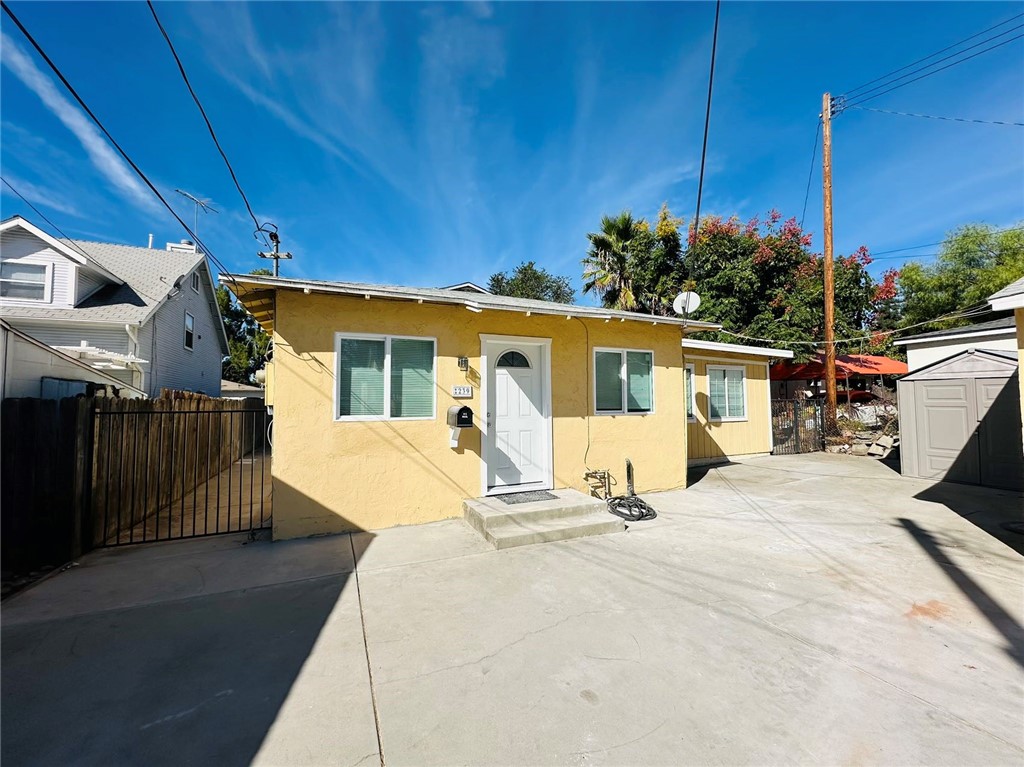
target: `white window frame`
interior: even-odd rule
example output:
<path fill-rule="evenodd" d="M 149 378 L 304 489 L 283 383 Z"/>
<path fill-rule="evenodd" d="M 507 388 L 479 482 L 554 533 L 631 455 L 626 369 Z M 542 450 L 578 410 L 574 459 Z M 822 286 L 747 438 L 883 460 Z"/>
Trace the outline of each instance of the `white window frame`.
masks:
<path fill-rule="evenodd" d="M 654 351 L 649 349 L 598 347 L 593 347 L 591 359 L 594 373 L 592 387 L 592 409 L 595 416 L 639 416 L 654 415 L 656 406 L 655 391 L 655 372 Z M 597 389 L 596 358 L 597 352 L 620 353 L 620 372 L 621 388 L 620 401 L 623 409 L 617 410 L 597 410 Z M 649 410 L 643 411 L 629 411 L 627 394 L 628 384 L 628 377 L 626 372 L 627 359 L 626 352 L 647 353 L 651 358 L 651 406 Z"/>
<path fill-rule="evenodd" d="M 745 365 L 731 365 L 709 364 L 705 366 L 708 379 L 708 417 L 709 421 L 725 423 L 730 422 L 744 422 L 749 420 L 749 412 L 750 402 L 747 387 L 747 373 Z M 743 417 L 733 416 L 722 416 L 716 417 L 712 415 L 711 390 L 711 372 L 718 370 L 726 371 L 735 369 L 741 373 L 743 403 L 744 407 L 744 413 Z M 726 412 L 728 412 L 728 387 L 726 381 L 726 395 L 727 399 Z"/>
<path fill-rule="evenodd" d="M 34 303 L 51 303 L 52 299 L 52 286 L 53 264 L 49 262 L 43 262 L 27 260 L 11 259 L 7 259 L 2 262 L 20 266 L 44 267 L 44 297 L 40 299 L 17 297 L 4 297 L 3 300 L 13 302 L 22 301 Z M 39 283 L 0 278 L 0 281 L 19 284 L 34 285 L 38 285 Z"/>
<path fill-rule="evenodd" d="M 437 341 L 436 337 L 415 336 L 392 334 L 382 334 L 335 332 L 334 351 L 335 356 L 333 368 L 334 375 L 333 420 L 337 422 L 394 421 L 424 421 L 437 420 L 437 376 L 438 370 Z M 341 344 L 343 339 L 378 341 L 383 340 L 385 345 L 384 370 L 384 389 L 383 398 L 385 410 L 384 415 L 339 415 L 341 378 L 339 369 Z M 391 398 L 391 342 L 396 339 L 401 340 L 429 341 L 433 344 L 431 389 L 432 395 L 431 414 L 426 416 L 394 417 L 390 416 Z"/>
<path fill-rule="evenodd" d="M 183 320 L 183 348 L 191 352 L 195 350 L 196 333 L 195 324 L 195 316 L 191 313 L 185 310 Z M 188 346 L 188 320 L 190 317 L 192 321 L 192 345 Z"/>
<path fill-rule="evenodd" d="M 200 280 L 201 280 L 199 272 L 196 271 L 191 274 L 191 284 L 192 290 L 198 294 L 200 291 Z"/>
<path fill-rule="evenodd" d="M 688 422 L 696 422 L 696 417 L 697 413 L 695 396 L 696 382 L 696 372 L 694 363 L 686 363 L 684 366 L 684 387 L 686 391 L 689 413 L 687 417 Z"/>

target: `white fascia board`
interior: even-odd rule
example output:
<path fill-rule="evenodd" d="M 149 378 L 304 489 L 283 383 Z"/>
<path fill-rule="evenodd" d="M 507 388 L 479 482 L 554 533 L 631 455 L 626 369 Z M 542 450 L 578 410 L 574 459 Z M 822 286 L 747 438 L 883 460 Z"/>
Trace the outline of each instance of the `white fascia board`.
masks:
<path fill-rule="evenodd" d="M 994 311 L 999 311 L 1024 308 L 1024 293 L 1002 297 L 989 300 L 989 304 Z"/>
<path fill-rule="evenodd" d="M 684 339 L 681 346 L 685 349 L 690 349 L 725 352 L 753 356 L 762 356 L 783 359 L 790 359 L 794 357 L 794 352 L 790 350 L 750 346 L 717 342 Z"/>
<path fill-rule="evenodd" d="M 901 346 L 911 346 L 946 341 L 963 341 L 978 338 L 994 336 L 1005 336 L 1009 338 L 1015 337 L 1015 331 L 1013 327 L 1007 327 L 975 332 L 937 336 L 932 336 L 924 338 L 911 338 L 898 340 L 894 341 L 894 345 Z"/>
<path fill-rule="evenodd" d="M 53 237 L 27 220 L 19 217 L 15 217 L 0 223 L 0 232 L 7 231 L 14 228 L 20 228 L 35 236 L 73 262 L 81 266 L 87 266 L 105 278 L 119 285 L 124 281 L 91 259 L 87 259 L 81 252 Z"/>

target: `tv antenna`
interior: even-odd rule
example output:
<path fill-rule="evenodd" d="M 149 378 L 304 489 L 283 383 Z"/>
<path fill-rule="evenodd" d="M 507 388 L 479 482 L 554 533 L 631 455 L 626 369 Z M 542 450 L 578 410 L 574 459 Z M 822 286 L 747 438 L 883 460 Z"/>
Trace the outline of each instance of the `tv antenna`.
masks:
<path fill-rule="evenodd" d="M 201 199 L 181 189 L 175 189 L 175 192 L 192 201 L 195 207 L 194 214 L 194 221 L 193 234 L 198 238 L 198 214 L 201 208 L 204 213 L 220 213 L 217 209 L 213 208 L 209 199 Z"/>

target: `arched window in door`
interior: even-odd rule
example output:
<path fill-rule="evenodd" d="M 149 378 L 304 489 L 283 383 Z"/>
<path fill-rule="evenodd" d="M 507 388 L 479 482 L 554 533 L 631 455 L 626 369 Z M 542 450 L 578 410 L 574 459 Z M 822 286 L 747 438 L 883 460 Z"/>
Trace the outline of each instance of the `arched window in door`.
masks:
<path fill-rule="evenodd" d="M 497 367 L 512 368 L 530 368 L 531 366 L 527 357 L 519 351 L 514 350 L 510 350 L 501 355 L 497 363 Z"/>

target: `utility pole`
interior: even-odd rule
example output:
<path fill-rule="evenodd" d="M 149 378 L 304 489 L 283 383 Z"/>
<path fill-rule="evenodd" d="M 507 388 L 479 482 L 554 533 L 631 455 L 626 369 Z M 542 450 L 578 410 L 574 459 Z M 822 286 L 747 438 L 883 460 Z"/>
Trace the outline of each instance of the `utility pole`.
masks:
<path fill-rule="evenodd" d="M 291 259 L 293 255 L 289 252 L 281 253 L 279 249 L 280 243 L 280 239 L 275 226 L 273 230 L 268 232 L 269 238 L 273 247 L 273 251 L 269 253 L 265 252 L 258 252 L 259 257 L 273 259 L 274 263 L 273 270 L 273 277 L 279 277 L 279 261 L 282 259 Z M 273 226 L 273 224 L 267 224 L 263 226 Z"/>
<path fill-rule="evenodd" d="M 829 430 L 834 429 L 836 422 L 836 361 L 834 335 L 834 288 L 833 265 L 833 221 L 831 131 L 832 101 L 830 94 L 825 92 L 822 99 L 823 172 L 824 243 L 823 247 L 824 265 L 824 317 L 826 406 L 825 411 L 825 424 Z"/>

